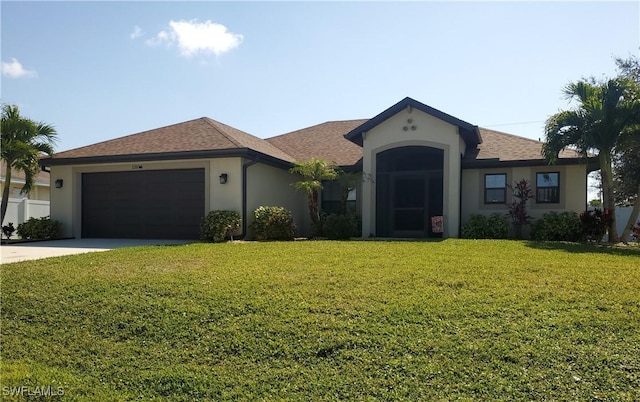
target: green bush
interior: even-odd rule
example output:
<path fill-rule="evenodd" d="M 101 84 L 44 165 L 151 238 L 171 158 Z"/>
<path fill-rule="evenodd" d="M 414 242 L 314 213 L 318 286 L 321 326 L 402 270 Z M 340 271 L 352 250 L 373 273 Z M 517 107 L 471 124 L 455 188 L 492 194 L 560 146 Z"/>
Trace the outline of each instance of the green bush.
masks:
<path fill-rule="evenodd" d="M 596 209 L 583 211 L 579 217 L 582 226 L 581 230 L 583 239 L 588 241 L 601 242 L 607 231 L 613 217 L 612 211 L 608 209 Z"/>
<path fill-rule="evenodd" d="M 324 219 L 322 229 L 323 227 L 323 233 L 328 239 L 335 240 L 345 240 L 354 237 L 360 237 L 360 222 L 358 217 L 353 214 L 330 214 Z"/>
<path fill-rule="evenodd" d="M 200 236 L 201 240 L 212 242 L 223 242 L 228 239 L 232 239 L 232 232 L 240 228 L 241 221 L 241 217 L 239 213 L 235 211 L 223 210 L 214 210 L 209 212 L 207 216 L 202 219 L 200 227 Z"/>
<path fill-rule="evenodd" d="M 581 224 L 580 219 L 576 213 L 570 212 L 563 212 L 559 213 L 554 211 L 545 214 L 533 224 L 531 234 L 532 240 L 545 241 L 579 241 L 581 236 Z"/>
<path fill-rule="evenodd" d="M 293 240 L 295 235 L 296 226 L 290 211 L 283 207 L 273 206 L 259 206 L 254 212 L 254 220 L 251 226 L 257 240 Z"/>
<path fill-rule="evenodd" d="M 36 239 L 40 240 L 53 239 L 59 237 L 59 233 L 62 226 L 60 222 L 51 219 L 48 217 L 36 218 L 31 218 L 25 222 L 18 225 L 17 232 L 22 239 Z"/>
<path fill-rule="evenodd" d="M 483 239 L 504 239 L 508 238 L 509 232 L 509 221 L 506 214 L 493 213 L 490 216 L 478 214 L 471 215 L 469 220 L 462 228 L 462 238 Z"/>

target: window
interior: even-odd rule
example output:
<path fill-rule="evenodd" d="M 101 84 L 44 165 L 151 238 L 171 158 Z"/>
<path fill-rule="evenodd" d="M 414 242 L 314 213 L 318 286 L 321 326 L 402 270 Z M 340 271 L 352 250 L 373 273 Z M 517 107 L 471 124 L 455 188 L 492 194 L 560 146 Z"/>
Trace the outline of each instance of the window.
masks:
<path fill-rule="evenodd" d="M 322 201 L 321 206 L 322 211 L 329 213 L 343 213 L 342 196 L 342 187 L 340 183 L 335 181 L 328 182 L 324 182 L 321 197 Z M 356 213 L 356 188 L 349 188 L 346 203 L 346 212 L 351 213 Z"/>
<path fill-rule="evenodd" d="M 501 204 L 506 202 L 506 174 L 485 174 L 484 193 L 484 202 L 487 204 Z"/>
<path fill-rule="evenodd" d="M 537 173 L 536 180 L 536 203 L 559 203 L 560 201 L 559 172 L 546 172 L 544 173 Z"/>

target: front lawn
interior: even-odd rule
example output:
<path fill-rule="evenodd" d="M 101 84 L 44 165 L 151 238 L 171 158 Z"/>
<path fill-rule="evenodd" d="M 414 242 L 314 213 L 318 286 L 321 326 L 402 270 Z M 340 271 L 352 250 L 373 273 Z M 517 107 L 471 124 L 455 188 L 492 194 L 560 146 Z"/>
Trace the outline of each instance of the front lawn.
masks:
<path fill-rule="evenodd" d="M 201 244 L 126 249 L 2 265 L 1 380 L 3 399 L 20 400 L 47 387 L 64 393 L 64 400 L 131 400 L 135 399 L 202 400 L 535 400 L 637 400 L 640 396 L 640 249 L 598 248 L 591 246 L 500 241 L 447 240 L 439 242 L 308 242 Z"/>

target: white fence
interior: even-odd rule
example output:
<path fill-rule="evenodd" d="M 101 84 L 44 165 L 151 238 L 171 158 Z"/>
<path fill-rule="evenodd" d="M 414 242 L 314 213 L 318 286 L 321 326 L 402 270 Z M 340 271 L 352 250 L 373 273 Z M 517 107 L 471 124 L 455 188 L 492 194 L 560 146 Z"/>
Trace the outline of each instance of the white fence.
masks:
<path fill-rule="evenodd" d="M 48 201 L 35 200 L 25 199 L 9 198 L 7 210 L 3 225 L 7 225 L 11 221 L 16 229 L 19 224 L 20 224 L 31 218 L 37 218 L 49 216 L 50 212 L 50 202 Z"/>
<path fill-rule="evenodd" d="M 616 207 L 616 223 L 618 234 L 621 235 L 628 220 L 631 214 L 633 207 L 629 206 L 630 207 Z M 640 216 L 636 217 L 636 222 L 640 221 Z M 625 240 L 630 240 L 629 238 Z M 623 240 L 625 239 L 620 239 Z"/>

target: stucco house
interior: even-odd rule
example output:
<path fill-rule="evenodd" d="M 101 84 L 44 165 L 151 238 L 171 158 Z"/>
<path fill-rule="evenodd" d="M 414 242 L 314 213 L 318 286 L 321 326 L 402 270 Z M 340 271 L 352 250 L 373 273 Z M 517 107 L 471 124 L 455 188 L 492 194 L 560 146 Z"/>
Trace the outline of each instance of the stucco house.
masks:
<path fill-rule="evenodd" d="M 587 174 L 597 167 L 570 150 L 563 151 L 556 165 L 549 166 L 541 155 L 541 142 L 478 127 L 410 98 L 406 98 L 370 119 L 328 122 L 271 138 L 263 139 L 205 117 L 59 153 L 40 162 L 62 186 L 51 191 L 51 217 L 63 223 L 65 236 L 82 237 L 163 238 L 197 238 L 200 219 L 211 209 L 237 210 L 243 217 L 242 237 L 250 237 L 251 212 L 261 205 L 279 205 L 291 210 L 301 235 L 309 234 L 310 226 L 305 195 L 290 185 L 300 179 L 288 172 L 292 162 L 320 158 L 333 162 L 348 171 L 360 173 L 362 179 L 350 194 L 351 207 L 362 219 L 362 237 L 459 237 L 461 225 L 473 214 L 506 213 L 511 197 L 506 185 L 523 178 L 529 180 L 537 196 L 530 206 L 530 213 L 535 217 L 551 210 L 580 212 L 586 208 Z M 335 185 L 328 184 L 322 194 L 323 203 L 328 206 L 336 197 Z M 434 231 L 432 219 L 441 219 L 443 232 Z"/>

